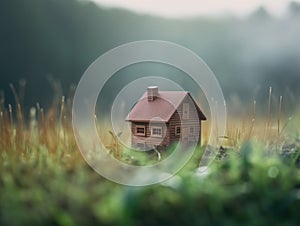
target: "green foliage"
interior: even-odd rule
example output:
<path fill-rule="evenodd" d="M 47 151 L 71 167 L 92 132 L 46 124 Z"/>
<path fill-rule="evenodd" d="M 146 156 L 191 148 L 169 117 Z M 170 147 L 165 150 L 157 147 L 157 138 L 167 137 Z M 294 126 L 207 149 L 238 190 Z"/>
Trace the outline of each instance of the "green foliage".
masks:
<path fill-rule="evenodd" d="M 143 151 L 132 149 L 128 149 L 130 148 L 123 147 L 122 152 L 122 156 L 121 161 L 122 161 L 128 164 L 133 165 L 141 166 L 150 165 L 157 163 L 160 161 L 162 161 L 173 153 L 177 145 L 178 144 L 174 144 L 169 147 L 165 149 L 161 150 L 153 150 Z"/>
<path fill-rule="evenodd" d="M 296 211 L 300 207 L 299 188 L 300 176 L 298 170 L 282 163 L 280 159 L 276 156 L 267 156 L 263 154 L 263 149 L 253 143 L 249 143 L 244 145 L 241 151 L 241 157 L 234 156 L 220 162 L 215 162 L 210 168 L 210 174 L 206 177 L 201 179 L 191 176 L 183 177 L 181 185 L 177 189 L 160 186 L 154 186 L 146 188 L 136 189 L 130 189 L 131 193 L 124 206 L 128 222 L 133 225 L 164 225 L 172 223 L 172 225 L 265 225 L 269 224 L 278 225 L 296 225 L 300 218 Z M 131 208 L 125 208 L 127 206 Z"/>
<path fill-rule="evenodd" d="M 106 180 L 97 174 L 82 161 L 74 160 L 81 157 L 76 151 L 70 156 L 62 156 L 60 152 L 50 153 L 44 148 L 28 151 L 22 155 L 16 156 L 5 152 L 1 152 L 0 173 L 0 225 L 144 225 L 264 225 L 268 224 L 277 225 L 297 225 L 300 219 L 298 212 L 300 205 L 300 174 L 296 167 L 285 163 L 276 155 L 269 154 L 259 145 L 254 142 L 245 143 L 238 154 L 229 154 L 227 158 L 215 162 L 210 166 L 208 175 L 204 177 L 198 177 L 194 173 L 201 156 L 201 150 L 197 150 L 192 159 L 178 175 L 176 186 L 172 186 L 172 179 L 163 184 L 144 187 L 129 187 L 115 184 Z"/>

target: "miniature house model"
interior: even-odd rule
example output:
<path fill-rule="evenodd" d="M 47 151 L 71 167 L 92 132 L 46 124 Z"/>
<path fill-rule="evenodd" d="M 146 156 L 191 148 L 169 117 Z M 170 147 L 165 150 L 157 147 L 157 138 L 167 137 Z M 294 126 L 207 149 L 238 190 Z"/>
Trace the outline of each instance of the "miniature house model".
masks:
<path fill-rule="evenodd" d="M 142 150 L 149 150 L 155 148 L 162 148 L 167 147 L 173 143 L 178 141 L 188 143 L 197 141 L 199 143 L 201 139 L 201 121 L 207 119 L 204 115 L 188 91 L 159 91 L 157 86 L 152 86 L 147 88 L 147 91 L 133 107 L 125 120 L 131 122 L 131 139 L 132 147 Z"/>

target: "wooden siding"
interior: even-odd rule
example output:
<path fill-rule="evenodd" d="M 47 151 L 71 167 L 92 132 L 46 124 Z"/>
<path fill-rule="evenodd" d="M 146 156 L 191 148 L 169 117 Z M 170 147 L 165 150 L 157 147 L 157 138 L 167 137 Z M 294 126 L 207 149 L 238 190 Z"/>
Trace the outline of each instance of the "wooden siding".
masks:
<path fill-rule="evenodd" d="M 201 136 L 200 138 L 201 132 L 201 122 L 199 119 L 199 115 L 197 110 L 192 100 L 188 95 L 183 101 L 176 111 L 172 116 L 169 122 L 170 142 L 177 142 L 180 140 L 181 136 L 176 135 L 175 131 L 176 127 L 177 126 L 181 126 L 181 135 L 182 133 L 184 128 L 188 128 L 188 140 L 190 141 L 194 141 L 198 139 L 200 144 L 201 140 Z M 189 112 L 188 116 L 190 116 L 186 119 L 183 119 L 183 104 L 185 104 L 186 103 L 190 104 L 189 105 Z M 194 127 L 194 132 L 192 135 L 190 132 L 190 127 Z"/>
<path fill-rule="evenodd" d="M 131 142 L 133 147 L 137 147 L 139 142 L 140 143 L 144 143 L 146 147 L 151 148 L 153 148 L 153 146 L 159 146 L 163 147 L 164 146 L 168 146 L 170 143 L 170 139 L 169 126 L 167 122 L 166 126 L 165 126 L 161 124 L 157 123 L 149 125 L 149 123 L 147 122 L 132 122 L 131 125 L 131 134 L 132 134 L 131 138 Z M 154 126 L 162 127 L 163 129 L 162 133 L 163 133 L 162 137 L 155 137 L 151 136 L 150 126 Z M 145 126 L 146 131 L 145 132 L 145 136 L 139 135 L 136 134 L 136 127 L 141 125 Z"/>
<path fill-rule="evenodd" d="M 151 136 L 150 126 L 148 122 L 132 122 L 131 125 L 132 138 L 131 139 L 133 147 L 137 147 L 139 143 L 143 143 L 147 147 L 152 149 L 154 145 L 159 147 L 169 146 L 171 143 L 180 141 L 182 136 L 183 130 L 187 131 L 187 136 L 186 138 L 188 142 L 195 142 L 197 139 L 201 144 L 201 122 L 199 119 L 199 113 L 196 108 L 192 99 L 188 95 L 182 102 L 181 104 L 172 116 L 169 121 L 163 129 L 163 134 L 164 138 L 156 137 Z M 189 104 L 189 111 L 187 119 L 183 119 L 183 104 L 187 103 Z M 136 134 L 136 126 L 145 126 L 145 136 L 139 135 Z M 181 126 L 181 135 L 177 136 L 175 130 L 176 126 Z M 158 123 L 156 124 L 151 124 L 151 126 L 162 126 Z M 194 132 L 190 134 L 190 128 L 193 127 Z"/>

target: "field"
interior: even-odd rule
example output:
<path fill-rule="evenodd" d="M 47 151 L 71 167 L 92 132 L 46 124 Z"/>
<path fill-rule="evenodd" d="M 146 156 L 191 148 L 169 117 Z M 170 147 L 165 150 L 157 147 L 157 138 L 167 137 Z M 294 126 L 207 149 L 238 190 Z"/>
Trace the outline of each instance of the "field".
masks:
<path fill-rule="evenodd" d="M 4 107 L 4 100 L 1 101 L 0 138 L 0 225 L 169 225 L 297 225 L 300 220 L 299 210 L 300 206 L 300 174 L 299 169 L 300 141 L 297 127 L 299 119 L 286 117 L 279 104 L 276 113 L 267 110 L 266 117 L 252 116 L 241 119 L 229 119 L 226 140 L 215 159 L 205 175 L 200 174 L 197 169 L 204 147 L 198 147 L 189 163 L 172 179 L 160 184 L 143 187 L 124 186 L 111 182 L 100 176 L 84 161 L 76 145 L 71 125 L 71 106 L 72 98 L 63 98 L 60 103 L 46 110 L 39 105 L 31 109 L 28 118 L 17 97 L 15 106 Z M 111 145 L 112 154 L 128 163 L 139 165 L 150 163 L 157 158 L 156 154 L 150 155 L 135 154 L 135 162 L 128 160 L 129 153 L 123 150 L 110 135 L 111 139 L 106 142 Z"/>

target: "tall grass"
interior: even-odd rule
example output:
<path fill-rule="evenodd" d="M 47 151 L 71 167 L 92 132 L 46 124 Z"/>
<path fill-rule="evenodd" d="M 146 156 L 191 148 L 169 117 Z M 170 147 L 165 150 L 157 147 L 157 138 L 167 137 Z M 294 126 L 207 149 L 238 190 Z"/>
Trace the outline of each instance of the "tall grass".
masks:
<path fill-rule="evenodd" d="M 241 108 L 246 109 L 244 114 L 240 115 L 241 116 L 228 117 L 228 123 L 226 133 L 224 137 L 227 138 L 224 143 L 231 148 L 238 150 L 242 144 L 251 140 L 254 140 L 277 152 L 280 152 L 285 144 L 289 142 L 288 137 L 288 133 L 287 129 L 292 119 L 288 114 L 288 108 L 284 113 L 282 108 L 283 104 L 283 97 L 279 95 L 278 101 L 272 105 L 272 101 L 273 96 L 272 91 L 272 87 L 270 87 L 266 101 L 266 113 L 265 115 L 257 113 L 257 104 L 256 100 L 252 101 L 252 105 L 248 105 L 238 106 Z M 272 109 L 276 109 L 276 111 L 272 111 Z"/>
<path fill-rule="evenodd" d="M 9 156 L 17 161 L 30 158 L 33 155 L 39 155 L 42 151 L 47 155 L 51 155 L 57 159 L 58 161 L 68 159 L 72 165 L 83 161 L 78 151 L 71 125 L 71 111 L 72 95 L 66 98 L 62 97 L 60 102 L 53 102 L 52 106 L 46 110 L 38 103 L 30 109 L 29 115 L 26 114 L 20 100 L 21 98 L 14 87 L 11 84 L 12 91 L 15 97 L 16 103 L 13 105 L 9 104 L 5 108 L 5 100 L 1 98 L 0 113 L 0 148 L 1 156 Z"/>
<path fill-rule="evenodd" d="M 38 103 L 30 109 L 29 117 L 27 117 L 21 102 L 23 98 L 25 83 L 23 82 L 17 91 L 13 85 L 9 85 L 15 98 L 14 108 L 11 104 L 6 105 L 4 95 L 1 95 L 0 104 L 0 152 L 11 153 L 17 156 L 26 156 L 26 153 L 34 150 L 45 149 L 49 153 L 54 153 L 62 157 L 69 156 L 76 156 L 77 161 L 81 160 L 77 147 L 72 129 L 71 120 L 72 103 L 74 92 L 74 86 L 70 88 L 69 96 L 59 96 L 55 97 L 51 107 L 46 110 Z M 282 95 L 279 97 L 275 113 L 271 111 L 272 107 L 272 86 L 269 90 L 266 103 L 266 117 L 258 116 L 257 111 L 257 104 L 255 100 L 247 109 L 248 113 L 238 118 L 229 116 L 225 134 L 221 137 L 214 137 L 217 143 L 221 141 L 221 146 L 238 151 L 243 143 L 253 139 L 278 152 L 280 152 L 282 148 L 287 141 L 285 131 L 291 118 L 286 119 L 282 109 L 283 101 Z M 105 141 L 103 141 L 115 158 L 122 160 L 123 148 L 119 140 L 121 134 L 114 134 L 109 126 L 103 126 L 106 128 L 100 128 L 99 133 Z M 202 128 L 203 144 L 207 144 L 209 133 L 211 130 L 214 135 L 218 128 L 210 128 L 210 121 L 204 123 Z M 53 82 L 53 86 L 56 93 L 62 93 L 60 86 L 57 82 Z M 102 123 L 102 125 L 110 125 L 108 124 Z"/>

